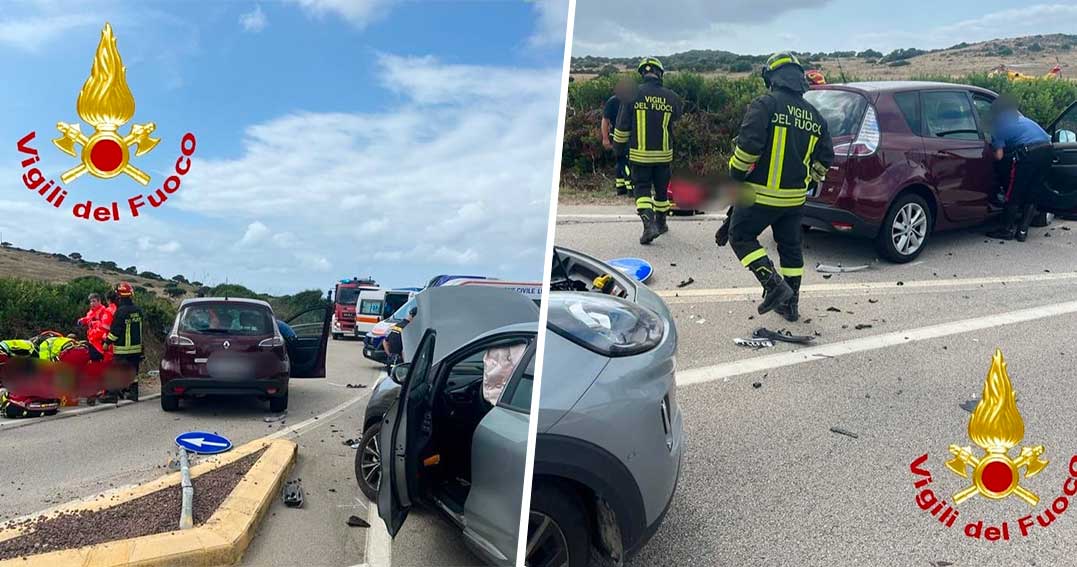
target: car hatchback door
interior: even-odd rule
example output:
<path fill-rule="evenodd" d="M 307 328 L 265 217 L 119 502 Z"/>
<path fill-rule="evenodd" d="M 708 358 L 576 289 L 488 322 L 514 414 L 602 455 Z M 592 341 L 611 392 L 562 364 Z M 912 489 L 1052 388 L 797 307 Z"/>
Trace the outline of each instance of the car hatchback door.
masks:
<path fill-rule="evenodd" d="M 378 495 L 378 512 L 391 536 L 395 536 L 404 522 L 410 509 L 420 496 L 420 488 L 418 476 L 420 453 L 428 443 L 432 434 L 431 423 L 431 368 L 437 332 L 429 328 L 422 338 L 416 351 L 416 355 L 407 367 L 407 375 L 402 384 L 402 393 L 386 412 L 380 435 L 380 442 L 383 454 L 382 464 L 383 470 Z"/>
<path fill-rule="evenodd" d="M 1046 189 L 1040 203 L 1040 208 L 1059 213 L 1070 215 L 1077 214 L 1077 102 L 1073 102 L 1049 127 L 1048 132 L 1051 137 L 1054 154 L 1052 166 L 1047 179 Z"/>
<path fill-rule="evenodd" d="M 993 160 L 984 134 L 978 126 L 968 92 L 963 90 L 926 90 L 921 93 L 924 122 L 924 146 L 930 180 L 935 186 L 945 217 L 954 221 L 982 220 L 987 215 L 989 198 L 995 186 Z"/>
<path fill-rule="evenodd" d="M 287 320 L 285 324 L 289 325 L 296 336 L 284 338 L 290 362 L 290 377 L 295 378 L 324 378 L 326 374 L 326 355 L 333 307 L 331 302 L 325 305 L 305 310 Z"/>

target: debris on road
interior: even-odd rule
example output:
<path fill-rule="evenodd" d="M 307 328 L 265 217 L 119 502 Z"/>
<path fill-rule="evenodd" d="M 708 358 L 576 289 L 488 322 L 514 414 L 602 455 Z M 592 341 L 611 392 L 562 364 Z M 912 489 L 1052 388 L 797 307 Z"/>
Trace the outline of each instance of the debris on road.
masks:
<path fill-rule="evenodd" d="M 853 328 L 856 330 L 860 330 L 869 329 L 873 327 L 873 325 L 869 324 L 858 324 Z"/>
<path fill-rule="evenodd" d="M 366 388 L 366 385 L 362 384 L 354 384 L 350 383 L 346 385 L 346 388 Z"/>
<path fill-rule="evenodd" d="M 733 340 L 735 345 L 747 347 L 755 349 L 769 348 L 774 346 L 774 341 L 767 339 L 754 339 L 734 338 Z"/>
<path fill-rule="evenodd" d="M 286 482 L 282 490 L 282 501 L 286 506 L 294 508 L 300 508 L 303 504 L 303 491 L 301 483 L 301 479 L 294 479 Z"/>
<path fill-rule="evenodd" d="M 965 411 L 971 414 L 975 409 L 979 402 L 978 398 L 973 400 L 969 400 L 958 405 Z"/>
<path fill-rule="evenodd" d="M 847 436 L 858 440 L 858 435 L 855 433 L 844 429 L 839 427 L 834 426 L 830 428 L 830 431 L 838 434 Z"/>
<path fill-rule="evenodd" d="M 814 336 L 795 335 L 783 328 L 777 331 L 772 331 L 764 327 L 760 327 L 754 331 L 752 337 L 755 339 L 763 339 L 799 344 L 804 344 L 814 340 Z"/>
<path fill-rule="evenodd" d="M 817 263 L 815 268 L 817 272 L 830 274 L 841 273 L 848 273 L 861 271 L 869 269 L 869 265 L 843 266 L 840 262 L 836 265 L 832 265 Z"/>
<path fill-rule="evenodd" d="M 753 388 L 759 389 L 762 385 L 761 382 L 755 382 L 752 384 Z"/>
<path fill-rule="evenodd" d="M 878 302 L 878 300 L 877 299 L 869 298 L 868 301 L 869 303 L 874 304 Z"/>
<path fill-rule="evenodd" d="M 263 420 L 266 423 L 270 423 L 279 421 L 284 420 L 287 416 L 287 411 L 286 411 L 276 415 L 264 417 Z"/>
<path fill-rule="evenodd" d="M 707 320 L 701 317 L 702 318 L 697 319 L 696 323 L 697 322 L 699 324 L 704 324 L 706 321 Z"/>
<path fill-rule="evenodd" d="M 835 312 L 839 313 L 842 311 L 838 308 L 833 306 L 831 306 L 826 309 L 827 312 Z"/>
<path fill-rule="evenodd" d="M 695 280 L 691 277 L 689 277 L 685 280 L 683 280 L 677 284 L 678 289 L 679 288 L 683 288 L 688 286 L 694 283 Z"/>
<path fill-rule="evenodd" d="M 899 281 L 895 283 L 897 284 L 895 285 L 899 286 L 903 286 L 904 284 L 904 282 L 903 281 Z"/>
<path fill-rule="evenodd" d="M 352 515 L 347 519 L 346 524 L 351 527 L 356 527 L 369 528 L 370 524 L 363 519 L 355 515 Z"/>

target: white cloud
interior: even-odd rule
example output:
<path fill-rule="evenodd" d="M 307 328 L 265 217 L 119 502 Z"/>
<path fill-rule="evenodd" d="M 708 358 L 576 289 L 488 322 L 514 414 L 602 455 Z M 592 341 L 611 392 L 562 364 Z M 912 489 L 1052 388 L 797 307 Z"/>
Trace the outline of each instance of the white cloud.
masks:
<path fill-rule="evenodd" d="M 318 17 L 323 17 L 329 14 L 333 14 L 343 18 L 352 25 L 358 28 L 363 28 L 368 24 L 384 16 L 395 2 L 395 0 L 289 0 L 300 6 L 308 13 Z"/>
<path fill-rule="evenodd" d="M 60 13 L 49 15 L 35 16 L 22 18 L 0 19 L 0 44 L 5 44 L 11 47 L 28 51 L 34 51 L 44 45 L 58 41 L 61 36 L 71 30 L 80 27 L 101 24 L 100 19 L 89 14 L 67 13 Z"/>
<path fill-rule="evenodd" d="M 532 5 L 537 17 L 536 28 L 528 40 L 529 44 L 536 47 L 563 46 L 565 40 L 568 16 L 569 0 L 528 0 Z"/>
<path fill-rule="evenodd" d="M 239 19 L 239 22 L 245 32 L 259 32 L 265 29 L 268 23 L 266 16 L 260 5 L 256 5 L 252 11 L 242 14 Z"/>
<path fill-rule="evenodd" d="M 257 244 L 265 239 L 269 235 L 270 231 L 266 225 L 259 221 L 256 221 L 249 224 L 243 236 L 236 245 L 240 247 L 244 247 Z"/>

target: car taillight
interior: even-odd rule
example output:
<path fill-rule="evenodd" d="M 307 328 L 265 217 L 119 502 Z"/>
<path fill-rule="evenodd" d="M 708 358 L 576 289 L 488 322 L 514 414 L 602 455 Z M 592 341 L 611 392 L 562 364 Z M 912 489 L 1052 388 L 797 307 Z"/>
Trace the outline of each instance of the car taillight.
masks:
<path fill-rule="evenodd" d="M 171 334 L 167 339 L 167 344 L 171 346 L 194 346 L 195 343 L 190 339 L 176 334 Z"/>
<path fill-rule="evenodd" d="M 280 347 L 284 346 L 284 341 L 281 337 L 276 336 L 269 338 L 265 339 L 259 342 L 258 346 L 261 348 L 273 348 Z"/>
<path fill-rule="evenodd" d="M 876 113 L 873 107 L 868 104 L 866 111 L 856 138 L 850 145 L 847 156 L 866 156 L 874 154 L 879 146 L 880 138 L 879 126 Z"/>

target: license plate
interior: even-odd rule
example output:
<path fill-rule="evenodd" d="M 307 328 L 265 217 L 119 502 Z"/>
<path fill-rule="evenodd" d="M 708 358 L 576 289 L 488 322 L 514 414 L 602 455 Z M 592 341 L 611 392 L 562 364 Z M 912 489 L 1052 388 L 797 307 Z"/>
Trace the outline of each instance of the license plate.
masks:
<path fill-rule="evenodd" d="M 207 369 L 211 377 L 223 379 L 238 379 L 253 378 L 255 373 L 251 361 L 245 358 L 227 357 L 211 357 L 207 364 Z"/>

